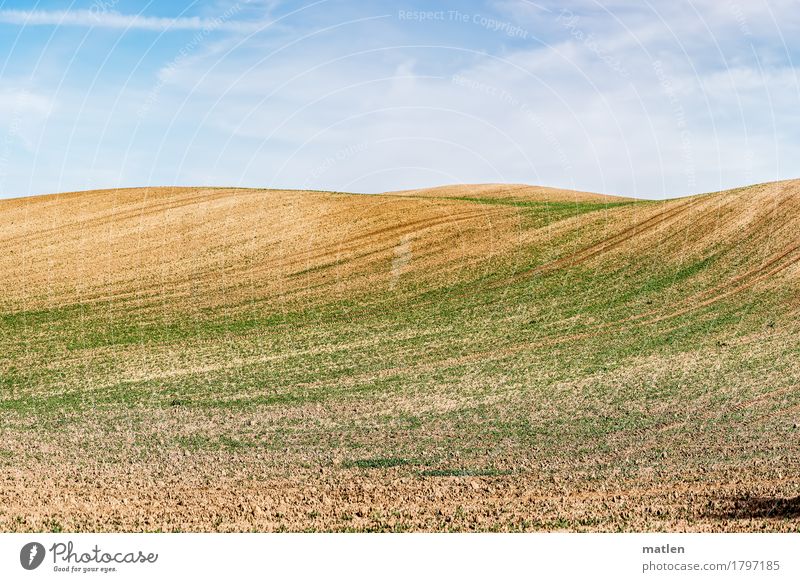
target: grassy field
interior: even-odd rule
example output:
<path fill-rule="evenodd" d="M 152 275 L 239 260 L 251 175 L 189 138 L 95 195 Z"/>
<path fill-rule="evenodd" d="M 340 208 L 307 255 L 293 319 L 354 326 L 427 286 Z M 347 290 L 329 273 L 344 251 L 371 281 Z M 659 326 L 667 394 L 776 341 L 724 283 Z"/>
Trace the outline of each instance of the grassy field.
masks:
<path fill-rule="evenodd" d="M 643 201 L 524 186 L 460 186 L 377 195 L 209 188 L 131 189 L 0 200 L 0 531 L 800 531 L 800 182 L 781 182 L 667 201 Z"/>

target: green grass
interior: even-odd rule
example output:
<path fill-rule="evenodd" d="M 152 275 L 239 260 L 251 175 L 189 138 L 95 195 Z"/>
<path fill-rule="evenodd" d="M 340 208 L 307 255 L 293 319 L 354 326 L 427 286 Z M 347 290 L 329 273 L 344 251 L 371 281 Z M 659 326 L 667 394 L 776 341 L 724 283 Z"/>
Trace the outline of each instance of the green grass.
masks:
<path fill-rule="evenodd" d="M 344 467 L 354 467 L 364 469 L 378 469 L 421 464 L 416 460 L 394 457 L 388 458 L 380 458 L 358 459 L 344 463 Z"/>
<path fill-rule="evenodd" d="M 420 196 L 402 196 L 410 198 L 418 198 L 428 200 L 457 200 L 465 202 L 488 205 L 512 206 L 519 208 L 521 214 L 525 220 L 523 225 L 527 228 L 541 228 L 555 223 L 562 220 L 578 216 L 582 214 L 626 206 L 634 204 L 648 204 L 648 201 L 619 201 L 585 202 L 539 201 L 524 199 L 485 197 L 442 197 Z"/>
<path fill-rule="evenodd" d="M 0 409 L 49 414 L 65 409 L 86 410 L 104 406 L 146 406 L 235 409 L 257 406 L 295 406 L 384 393 L 401 393 L 414 387 L 454 385 L 465 372 L 490 378 L 517 372 L 522 383 L 529 367 L 548 371 L 548 384 L 597 373 L 607 373 L 625 365 L 628 358 L 713 347 L 765 325 L 763 313 L 781 296 L 762 296 L 724 301 L 652 325 L 646 321 L 616 326 L 635 309 L 670 308 L 663 303 L 665 289 L 692 288 L 696 278 L 713 267 L 714 257 L 710 256 L 656 277 L 646 272 L 608 287 L 608 273 L 577 267 L 553 276 L 496 288 L 486 283 L 426 290 L 421 294 L 375 296 L 371 305 L 343 302 L 292 312 L 248 311 L 220 319 L 214 314 L 164 321 L 140 320 L 135 311 L 122 311 L 109 321 L 108 306 L 87 306 L 42 312 L 6 315 L 5 363 L 0 365 Z M 157 375 L 152 379 L 133 379 L 124 363 L 143 347 L 148 349 L 147 361 Z M 482 361 L 442 366 L 436 363 L 482 352 L 500 352 L 504 348 L 520 350 L 510 361 L 490 357 Z M 182 352 L 187 372 L 158 376 L 159 365 L 180 366 L 173 359 L 176 348 Z M 590 334 L 563 344 L 548 344 L 563 336 Z M 656 307 L 646 306 L 643 296 L 660 300 Z M 201 346 L 208 353 L 195 355 L 195 346 Z M 414 373 L 415 365 L 429 367 Z"/>

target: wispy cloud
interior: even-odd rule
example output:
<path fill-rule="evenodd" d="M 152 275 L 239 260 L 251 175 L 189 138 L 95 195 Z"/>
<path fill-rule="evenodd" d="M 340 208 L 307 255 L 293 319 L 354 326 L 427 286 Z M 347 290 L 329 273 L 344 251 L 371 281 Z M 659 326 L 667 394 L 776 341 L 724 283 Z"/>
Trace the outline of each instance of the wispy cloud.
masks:
<path fill-rule="evenodd" d="M 171 18 L 147 16 L 88 10 L 51 11 L 39 10 L 0 10 L 0 23 L 12 24 L 22 26 L 67 26 L 147 30 L 151 31 L 222 30 L 242 32 L 254 31 L 261 27 L 264 23 L 239 21 L 227 19 L 224 15 L 217 18 L 185 17 Z"/>

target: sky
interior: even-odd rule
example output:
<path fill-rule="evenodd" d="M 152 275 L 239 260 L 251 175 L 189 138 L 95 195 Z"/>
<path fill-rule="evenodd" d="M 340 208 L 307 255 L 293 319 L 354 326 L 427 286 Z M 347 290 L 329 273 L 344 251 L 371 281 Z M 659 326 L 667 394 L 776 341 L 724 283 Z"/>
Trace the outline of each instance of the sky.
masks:
<path fill-rule="evenodd" d="M 369 193 L 457 183 L 524 183 L 659 199 L 800 176 L 800 13 L 796 0 L 552 1 L 499 0 L 444 2 L 221 0 L 160 2 L 116 0 L 0 1 L 0 198 L 103 188 L 169 185 L 195 185 L 314 189 Z"/>

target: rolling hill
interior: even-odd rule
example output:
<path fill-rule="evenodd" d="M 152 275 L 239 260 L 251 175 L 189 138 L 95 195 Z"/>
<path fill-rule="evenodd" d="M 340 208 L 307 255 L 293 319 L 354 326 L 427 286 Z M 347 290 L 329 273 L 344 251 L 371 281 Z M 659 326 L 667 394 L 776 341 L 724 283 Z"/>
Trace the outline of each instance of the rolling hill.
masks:
<path fill-rule="evenodd" d="M 799 531 L 800 520 L 800 181 L 786 181 L 663 201 L 648 201 L 522 185 L 463 185 L 380 194 L 217 188 L 149 188 L 80 192 L 0 201 L 0 528 L 4 531 L 529 531 Z"/>

